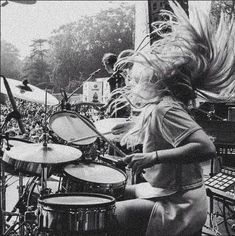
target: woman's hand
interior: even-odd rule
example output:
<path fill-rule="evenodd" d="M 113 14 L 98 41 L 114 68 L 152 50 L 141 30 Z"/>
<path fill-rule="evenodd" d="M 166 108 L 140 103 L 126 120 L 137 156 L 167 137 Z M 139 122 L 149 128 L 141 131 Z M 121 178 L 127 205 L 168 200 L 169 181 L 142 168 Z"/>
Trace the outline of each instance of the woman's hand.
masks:
<path fill-rule="evenodd" d="M 131 122 L 127 122 L 120 124 L 118 124 L 113 127 L 111 131 L 113 135 L 118 135 L 123 134 L 127 132 L 133 127 L 135 123 L 130 121 Z"/>
<path fill-rule="evenodd" d="M 154 152 L 146 153 L 137 153 L 129 155 L 128 155 L 123 159 L 124 163 L 128 164 L 128 167 L 132 169 L 135 174 L 140 174 L 144 169 L 149 168 L 155 165 L 156 164 L 158 164 L 157 155 L 155 151 Z"/>

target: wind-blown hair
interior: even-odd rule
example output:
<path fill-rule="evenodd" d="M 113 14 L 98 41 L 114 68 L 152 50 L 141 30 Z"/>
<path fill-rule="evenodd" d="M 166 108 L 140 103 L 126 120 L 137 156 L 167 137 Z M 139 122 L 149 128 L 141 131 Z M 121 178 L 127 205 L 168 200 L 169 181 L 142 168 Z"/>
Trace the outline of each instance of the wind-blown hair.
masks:
<path fill-rule="evenodd" d="M 116 64 L 116 68 L 125 68 L 126 78 L 129 82 L 125 88 L 119 89 L 114 92 L 116 94 L 121 94 L 118 101 L 122 103 L 126 100 L 135 106 L 141 103 L 143 105 L 157 101 L 163 95 L 168 93 L 185 104 L 199 96 L 213 102 L 235 100 L 235 34 L 234 17 L 227 19 L 223 13 L 220 18 L 220 22 L 217 28 L 211 21 L 209 15 L 194 9 L 193 13 L 197 23 L 197 27 L 194 26 L 185 12 L 177 2 L 169 1 L 173 13 L 164 9 L 161 13 L 162 17 L 169 19 L 165 21 L 157 21 L 152 24 L 154 29 L 151 35 L 156 34 L 161 38 L 152 44 L 149 52 L 143 52 L 131 50 L 123 51 L 119 56 Z M 148 93 L 147 88 L 150 88 L 149 96 L 142 96 L 142 92 Z M 153 96 L 153 88 L 157 90 Z"/>
<path fill-rule="evenodd" d="M 134 106 L 143 107 L 149 104 L 159 102 L 164 95 L 168 94 L 179 101 L 186 105 L 198 96 L 212 102 L 228 101 L 235 100 L 235 34 L 234 17 L 227 19 L 223 13 L 220 18 L 220 22 L 217 28 L 211 21 L 209 15 L 194 9 L 193 14 L 198 26 L 194 26 L 187 15 L 179 4 L 175 1 L 168 1 L 174 13 L 164 10 L 160 14 L 168 20 L 153 22 L 154 31 L 150 35 L 156 34 L 161 38 L 152 44 L 148 52 L 144 52 L 131 50 L 127 50 L 121 53 L 116 64 L 116 68 L 124 70 L 127 82 L 127 86 L 113 92 L 120 95 L 115 102 L 122 102 L 127 101 Z M 143 118 L 139 119 L 139 123 L 126 137 L 137 133 L 140 139 L 141 136 L 140 132 L 146 124 L 147 120 L 147 116 L 142 114 Z"/>

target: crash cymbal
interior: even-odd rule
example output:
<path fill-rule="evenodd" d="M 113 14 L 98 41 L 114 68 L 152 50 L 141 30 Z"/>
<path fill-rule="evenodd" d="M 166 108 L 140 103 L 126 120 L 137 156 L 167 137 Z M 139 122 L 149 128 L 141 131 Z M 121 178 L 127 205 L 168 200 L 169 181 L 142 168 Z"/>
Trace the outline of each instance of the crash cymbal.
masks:
<path fill-rule="evenodd" d="M 126 123 L 128 121 L 127 118 L 106 118 L 108 119 L 104 119 L 94 122 L 94 124 L 96 128 L 100 133 L 104 135 L 104 137 L 110 140 L 116 141 L 119 142 L 123 135 L 124 134 L 120 135 L 113 135 L 111 131 L 116 125 Z"/>
<path fill-rule="evenodd" d="M 45 146 L 44 147 L 42 143 L 39 143 L 35 144 L 25 144 L 12 148 L 8 151 L 5 151 L 4 156 L 8 156 L 7 157 L 18 161 L 25 162 L 35 163 L 46 164 L 60 164 L 65 163 L 76 160 L 80 158 L 82 154 L 81 151 L 75 148 L 68 146 L 56 144 L 52 144 L 50 143 Z"/>
<path fill-rule="evenodd" d="M 7 81 L 9 85 L 9 86 L 14 97 L 28 101 L 43 104 L 45 104 L 45 91 L 37 87 L 30 84 L 25 80 L 26 81 L 20 81 L 8 78 L 7 77 Z M 47 94 L 47 105 L 56 105 L 59 103 L 56 97 L 48 93 Z M 0 92 L 4 94 L 7 94 L 7 91 L 4 84 L 3 78 L 1 76 L 1 87 L 0 85 L 1 90 Z"/>

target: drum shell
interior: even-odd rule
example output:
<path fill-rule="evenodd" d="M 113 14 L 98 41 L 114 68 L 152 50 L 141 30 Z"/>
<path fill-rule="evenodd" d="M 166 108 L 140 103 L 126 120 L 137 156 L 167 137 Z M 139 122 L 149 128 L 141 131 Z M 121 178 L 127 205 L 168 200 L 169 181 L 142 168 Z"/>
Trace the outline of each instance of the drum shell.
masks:
<path fill-rule="evenodd" d="M 10 157 L 5 153 L 4 152 L 3 161 L 5 163 L 13 169 L 15 173 L 19 172 L 24 174 L 22 175 L 31 176 L 40 176 L 42 172 L 42 164 L 38 163 L 26 162 L 18 160 L 16 160 Z M 51 164 L 47 169 L 48 175 L 49 177 L 52 171 L 53 167 L 53 166 Z"/>
<path fill-rule="evenodd" d="M 115 171 L 117 171 L 123 174 L 124 180 L 120 182 L 110 183 L 105 183 L 93 182 L 82 179 L 76 178 L 65 171 L 64 171 L 63 175 L 62 186 L 62 191 L 64 191 L 68 193 L 77 192 L 81 192 L 96 193 L 103 194 L 115 197 L 115 199 L 120 200 L 123 198 L 127 180 L 127 175 L 122 171 L 116 168 L 107 165 L 91 162 L 94 163 L 92 164 L 105 166 L 111 168 Z"/>
<path fill-rule="evenodd" d="M 39 230 L 46 232 L 65 232 L 61 235 L 63 235 L 69 232 L 73 233 L 76 232 L 82 233 L 87 232 L 104 232 L 109 231 L 114 219 L 115 207 L 115 200 L 109 196 L 98 194 L 78 193 L 80 194 L 53 194 L 48 197 L 78 196 L 85 196 L 100 197 L 104 197 L 110 199 L 109 203 L 102 204 L 84 205 L 56 205 L 44 204 L 43 199 L 39 199 Z"/>

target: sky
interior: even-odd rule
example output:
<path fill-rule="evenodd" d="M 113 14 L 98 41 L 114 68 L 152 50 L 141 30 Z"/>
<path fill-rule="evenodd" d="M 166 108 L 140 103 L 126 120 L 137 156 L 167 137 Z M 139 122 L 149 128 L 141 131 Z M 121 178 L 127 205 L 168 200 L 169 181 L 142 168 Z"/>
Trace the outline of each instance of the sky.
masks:
<path fill-rule="evenodd" d="M 80 16 L 85 15 L 93 15 L 104 9 L 118 6 L 122 1 L 94 1 L 72 0 L 74 1 L 60 0 L 55 1 L 49 0 L 38 0 L 35 4 L 31 5 L 27 4 L 22 4 L 11 2 L 7 5 L 5 7 L 1 7 L 1 39 L 13 44 L 19 51 L 21 59 L 30 54 L 30 49 L 29 45 L 32 45 L 32 40 L 41 38 L 46 39 L 50 36 L 52 30 L 59 28 L 61 25 L 69 23 L 78 20 Z M 5 0 L 1 0 L 2 4 Z"/>

